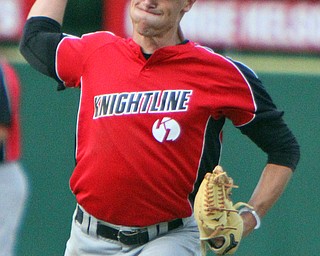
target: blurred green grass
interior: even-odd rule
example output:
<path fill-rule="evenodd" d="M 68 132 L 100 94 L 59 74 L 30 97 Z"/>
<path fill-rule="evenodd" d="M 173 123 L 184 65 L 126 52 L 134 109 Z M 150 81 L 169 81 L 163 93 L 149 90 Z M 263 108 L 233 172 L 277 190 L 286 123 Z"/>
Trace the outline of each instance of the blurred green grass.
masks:
<path fill-rule="evenodd" d="M 315 54 L 298 54 L 270 53 L 252 53 L 230 52 L 231 53 L 226 52 L 225 55 L 229 56 L 234 59 L 242 62 L 251 68 L 256 72 L 271 73 L 278 74 L 282 73 L 291 74 L 320 75 L 320 56 Z"/>

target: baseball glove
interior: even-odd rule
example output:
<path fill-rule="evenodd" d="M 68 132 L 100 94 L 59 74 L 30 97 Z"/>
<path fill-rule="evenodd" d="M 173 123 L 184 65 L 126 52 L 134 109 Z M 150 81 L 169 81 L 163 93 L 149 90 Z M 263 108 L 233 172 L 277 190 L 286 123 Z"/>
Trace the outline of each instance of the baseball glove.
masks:
<path fill-rule="evenodd" d="M 211 173 L 207 173 L 199 188 L 195 199 L 194 210 L 194 214 L 199 228 L 201 244 L 201 251 L 203 256 L 207 254 L 207 248 L 211 249 L 215 254 L 219 255 L 234 254 L 239 246 L 242 237 L 243 227 L 243 222 L 241 217 L 238 213 L 238 208 L 243 205 L 252 208 L 246 204 L 241 202 L 234 205 L 230 197 L 232 188 L 238 187 L 233 184 L 233 179 L 224 172 L 221 166 L 217 166 Z M 219 244 L 217 243 L 219 239 Z"/>

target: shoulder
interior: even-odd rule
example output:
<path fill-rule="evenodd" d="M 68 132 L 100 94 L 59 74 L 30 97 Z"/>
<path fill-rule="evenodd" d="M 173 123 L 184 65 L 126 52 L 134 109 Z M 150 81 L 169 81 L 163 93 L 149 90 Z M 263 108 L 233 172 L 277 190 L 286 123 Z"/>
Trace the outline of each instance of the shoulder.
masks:
<path fill-rule="evenodd" d="M 192 45 L 195 52 L 199 57 L 201 57 L 209 59 L 221 59 L 222 61 L 226 61 L 226 60 L 223 55 L 220 54 L 216 52 L 211 48 L 207 46 L 202 45 L 194 42 L 190 41 L 191 46 Z"/>
<path fill-rule="evenodd" d="M 221 53 L 215 51 L 211 48 L 207 46 L 201 45 L 197 43 L 191 42 L 193 46 L 195 53 L 196 54 L 198 58 L 205 60 L 214 64 L 216 64 L 224 66 L 229 66 L 230 68 L 234 68 L 240 71 L 247 69 L 250 70 L 246 65 L 229 57 L 224 55 Z"/>
<path fill-rule="evenodd" d="M 117 36 L 111 32 L 107 31 L 96 31 L 98 32 L 87 33 L 81 36 L 82 40 L 91 41 L 99 40 L 103 40 L 104 43 L 110 42 L 114 42 L 120 39 L 120 38 L 121 37 Z"/>
<path fill-rule="evenodd" d="M 215 63 L 216 62 L 218 61 L 219 65 L 222 65 L 229 66 L 240 73 L 244 76 L 248 78 L 249 77 L 252 79 L 259 79 L 258 75 L 254 72 L 254 70 L 244 63 L 238 60 L 236 60 L 228 56 L 227 56 L 214 52 L 211 48 L 204 46 L 197 45 L 196 47 L 205 54 L 209 56 L 214 59 Z"/>
<path fill-rule="evenodd" d="M 237 60 L 235 60 L 229 57 L 226 58 L 231 61 L 244 75 L 253 77 L 258 79 L 258 76 L 250 67 L 243 63 Z"/>
<path fill-rule="evenodd" d="M 76 49 L 81 52 L 84 53 L 88 51 L 90 52 L 102 47 L 109 46 L 116 44 L 118 42 L 122 41 L 122 38 L 110 32 L 106 31 L 97 31 L 99 32 L 95 32 L 84 34 L 80 37 L 75 36 L 66 34 L 64 34 L 64 37 L 60 43 L 59 48 L 63 47 L 63 48 L 67 47 L 67 49 L 72 48 L 72 49 Z"/>
<path fill-rule="evenodd" d="M 73 44 L 92 45 L 102 45 L 109 44 L 115 42 L 121 38 L 115 35 L 111 32 L 105 31 L 99 31 L 97 32 L 88 33 L 81 35 L 83 36 L 78 36 L 67 34 L 63 34 L 63 39 L 62 39 L 60 44 Z"/>
<path fill-rule="evenodd" d="M 85 45 L 93 46 L 98 47 L 110 45 L 115 43 L 118 42 L 122 41 L 122 38 L 118 36 L 117 36 L 111 32 L 105 31 L 99 31 L 97 32 L 89 33 L 82 35 L 81 40 Z"/>

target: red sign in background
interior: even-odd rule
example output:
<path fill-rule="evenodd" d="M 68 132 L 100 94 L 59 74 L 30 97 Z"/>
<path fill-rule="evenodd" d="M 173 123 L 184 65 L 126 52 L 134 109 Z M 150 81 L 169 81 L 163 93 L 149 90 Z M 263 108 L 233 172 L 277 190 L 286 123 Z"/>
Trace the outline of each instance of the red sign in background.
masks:
<path fill-rule="evenodd" d="M 282 1 L 236 0 L 230 1 L 208 0 L 197 0 L 191 11 L 184 16 L 181 24 L 186 37 L 192 40 L 214 48 L 228 48 L 263 51 L 268 50 L 272 50 L 290 52 L 320 52 L 320 1 L 309 0 L 303 1 L 284 0 Z M 15 41 L 19 40 L 26 17 L 35 0 L 0 0 L 0 41 Z M 132 29 L 128 12 L 130 0 L 104 0 L 103 15 L 103 29 L 111 31 L 120 36 L 126 37 L 130 36 Z"/>
<path fill-rule="evenodd" d="M 303 1 L 285 0 L 280 1 L 276 0 L 263 1 L 259 0 L 236 0 L 230 1 L 208 0 L 197 0 L 190 12 L 185 15 L 181 23 L 185 35 L 192 40 L 211 47 L 221 48 L 225 49 L 228 48 L 263 51 L 269 50 L 274 51 L 297 52 L 320 52 L 320 1 L 310 0 Z M 128 13 L 128 4 L 131 0 L 107 0 L 105 6 L 105 16 L 104 29 L 109 30 L 120 36 L 130 36 L 131 32 L 131 26 Z"/>
<path fill-rule="evenodd" d="M 117 35 L 124 37 L 126 36 L 126 27 L 125 23 L 127 14 L 127 6 L 128 0 L 105 0 L 104 3 L 104 8 L 103 23 L 104 29 L 111 31 Z"/>

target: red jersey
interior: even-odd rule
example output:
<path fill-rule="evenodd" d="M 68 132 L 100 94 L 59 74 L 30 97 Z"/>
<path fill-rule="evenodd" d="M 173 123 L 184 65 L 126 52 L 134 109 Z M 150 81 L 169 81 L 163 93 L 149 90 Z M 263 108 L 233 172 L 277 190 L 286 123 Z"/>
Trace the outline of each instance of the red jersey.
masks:
<path fill-rule="evenodd" d="M 188 198 L 194 189 L 205 141 L 205 134 L 209 119 L 219 120 L 227 117 L 237 126 L 245 125 L 255 118 L 257 108 L 253 92 L 248 81 L 233 62 L 193 42 L 158 49 L 147 61 L 141 52 L 140 47 L 133 40 L 119 38 L 108 32 L 101 32 L 85 35 L 81 38 L 65 37 L 58 46 L 56 60 L 57 75 L 68 86 L 78 86 L 81 90 L 77 127 L 76 165 L 70 180 L 70 186 L 79 204 L 95 217 L 114 224 L 130 226 L 145 226 L 174 219 L 187 217 L 192 214 L 192 206 Z"/>
<path fill-rule="evenodd" d="M 1 61 L 0 64 L 0 84 L 2 95 L 6 99 L 0 103 L 0 109 L 1 113 L 0 124 L 8 127 L 8 136 L 6 140 L 2 145 L 0 142 L 0 162 L 4 162 L 15 161 L 20 159 L 20 151 L 21 151 L 19 114 L 20 102 L 20 83 L 17 75 L 15 71 L 8 63 Z M 6 107 L 4 103 L 4 102 L 6 102 Z"/>

